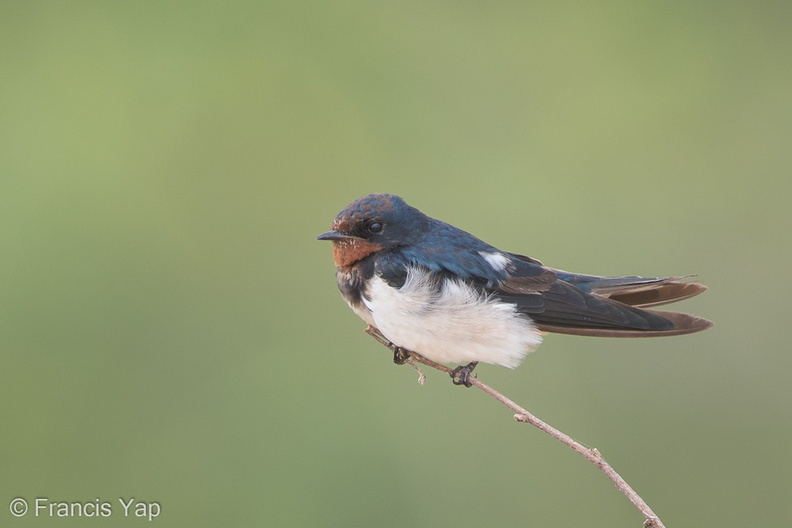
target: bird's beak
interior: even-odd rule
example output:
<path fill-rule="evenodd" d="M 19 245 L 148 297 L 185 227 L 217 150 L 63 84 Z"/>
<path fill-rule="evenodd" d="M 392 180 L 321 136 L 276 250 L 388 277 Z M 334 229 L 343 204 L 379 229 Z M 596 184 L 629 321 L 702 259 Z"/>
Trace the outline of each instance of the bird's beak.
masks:
<path fill-rule="evenodd" d="M 349 235 L 343 233 L 335 230 L 332 230 L 321 234 L 317 236 L 317 240 L 329 240 L 333 241 L 349 239 L 357 237 Z"/>

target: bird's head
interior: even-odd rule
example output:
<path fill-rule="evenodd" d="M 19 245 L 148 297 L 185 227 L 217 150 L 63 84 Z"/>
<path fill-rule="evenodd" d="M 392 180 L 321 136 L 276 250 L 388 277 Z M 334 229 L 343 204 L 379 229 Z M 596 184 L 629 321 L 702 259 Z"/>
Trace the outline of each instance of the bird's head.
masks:
<path fill-rule="evenodd" d="M 354 201 L 336 216 L 331 230 L 318 236 L 317 240 L 333 240 L 334 258 L 337 267 L 342 268 L 350 266 L 370 255 L 381 250 L 389 250 L 411 244 L 422 236 L 429 224 L 429 218 L 416 209 L 406 204 L 402 198 L 389 194 L 370 194 Z"/>

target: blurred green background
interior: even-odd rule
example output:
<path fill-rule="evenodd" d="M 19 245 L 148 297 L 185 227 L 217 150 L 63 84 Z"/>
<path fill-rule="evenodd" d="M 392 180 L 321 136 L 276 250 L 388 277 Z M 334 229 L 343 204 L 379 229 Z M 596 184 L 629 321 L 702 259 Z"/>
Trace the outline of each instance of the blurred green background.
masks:
<path fill-rule="evenodd" d="M 361 332 L 364 325 L 339 299 L 329 245 L 314 240 L 348 202 L 370 192 L 389 192 L 506 250 L 525 253 L 561 269 L 598 274 L 698 275 L 711 291 L 678 307 L 716 321 L 708 332 L 679 339 L 621 340 L 553 336 L 516 371 L 483 365 L 479 376 L 551 423 L 602 453 L 671 527 L 784 526 L 792 516 L 792 356 L 782 332 L 788 321 L 792 178 L 792 4 L 785 2 L 211 2 L 71 2 L 3 2 L 0 13 L 0 508 L 2 526 L 125 526 L 149 521 L 124 518 L 118 498 L 160 503 L 156 526 L 470 527 L 475 526 L 641 526 L 641 516 L 601 473 L 572 451 L 529 426 L 514 423 L 510 412 L 478 391 L 459 389 L 433 370 L 422 388 L 413 369 L 392 365 L 390 353 Z M 8 506 L 14 498 L 113 503 L 110 518 L 12 517 Z"/>

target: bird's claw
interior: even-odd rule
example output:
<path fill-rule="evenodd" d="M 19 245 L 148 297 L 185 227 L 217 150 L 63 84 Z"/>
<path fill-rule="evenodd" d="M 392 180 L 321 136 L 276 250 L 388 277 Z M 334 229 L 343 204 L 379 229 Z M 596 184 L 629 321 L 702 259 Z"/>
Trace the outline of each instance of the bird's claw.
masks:
<path fill-rule="evenodd" d="M 410 358 L 409 351 L 401 347 L 393 345 L 392 347 L 393 353 L 393 362 L 397 365 L 404 365 Z"/>
<path fill-rule="evenodd" d="M 477 360 L 466 365 L 456 367 L 452 371 L 448 372 L 452 379 L 452 382 L 456 385 L 463 385 L 469 388 L 472 386 L 471 378 L 476 376 L 472 376 L 472 372 L 478 363 Z"/>

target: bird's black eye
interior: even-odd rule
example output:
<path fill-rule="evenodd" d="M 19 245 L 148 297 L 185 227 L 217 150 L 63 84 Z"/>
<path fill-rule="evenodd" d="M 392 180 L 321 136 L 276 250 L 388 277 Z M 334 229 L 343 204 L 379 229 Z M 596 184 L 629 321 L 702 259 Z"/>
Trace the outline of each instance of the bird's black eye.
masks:
<path fill-rule="evenodd" d="M 372 233 L 378 233 L 382 231 L 383 227 L 382 223 L 378 222 L 373 222 L 368 225 L 368 230 Z"/>

